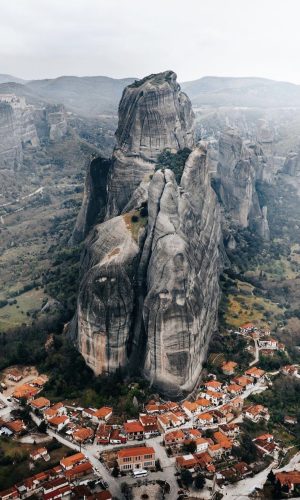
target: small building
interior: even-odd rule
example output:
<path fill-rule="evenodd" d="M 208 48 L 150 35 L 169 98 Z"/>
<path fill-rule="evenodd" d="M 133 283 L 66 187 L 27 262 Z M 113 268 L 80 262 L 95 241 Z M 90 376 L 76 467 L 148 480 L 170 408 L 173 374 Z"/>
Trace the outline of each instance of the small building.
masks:
<path fill-rule="evenodd" d="M 295 365 L 287 365 L 282 367 L 281 366 L 281 371 L 284 375 L 291 376 L 297 376 L 298 374 L 298 367 Z"/>
<path fill-rule="evenodd" d="M 256 327 L 251 323 L 245 323 L 247 324 L 243 324 L 239 329 L 240 332 L 244 334 L 248 334 L 256 330 Z"/>
<path fill-rule="evenodd" d="M 201 414 L 196 417 L 196 422 L 201 426 L 209 426 L 213 424 L 214 423 L 213 418 L 213 416 L 209 413 L 204 413 L 202 414 Z"/>
<path fill-rule="evenodd" d="M 243 393 L 243 387 L 240 385 L 234 383 L 227 386 L 227 389 L 226 389 L 228 393 L 235 396 L 239 395 Z"/>
<path fill-rule="evenodd" d="M 80 452 L 72 455 L 68 457 L 64 458 L 60 460 L 60 464 L 64 470 L 68 470 L 77 465 L 87 460 L 84 454 Z"/>
<path fill-rule="evenodd" d="M 14 420 L 7 422 L 6 421 L 6 426 L 12 433 L 16 435 L 20 435 L 22 433 L 26 430 L 26 426 L 23 420 L 19 419 L 15 420 Z"/>
<path fill-rule="evenodd" d="M 88 461 L 85 462 L 77 465 L 76 465 L 72 468 L 68 470 L 65 472 L 65 476 L 68 481 L 74 481 L 80 478 L 84 477 L 93 473 L 93 469 L 92 464 Z"/>
<path fill-rule="evenodd" d="M 185 436 L 184 432 L 180 429 L 175 429 L 177 430 L 170 431 L 164 435 L 164 442 L 166 447 L 177 445 L 181 445 L 183 444 L 185 440 Z"/>
<path fill-rule="evenodd" d="M 84 443 L 88 441 L 92 441 L 94 436 L 94 432 L 91 428 L 87 427 L 78 427 L 80 428 L 76 428 L 73 433 L 72 436 L 75 441 L 79 443 Z"/>
<path fill-rule="evenodd" d="M 296 425 L 298 423 L 297 419 L 298 418 L 294 416 L 290 416 L 286 415 L 285 417 L 284 415 L 284 423 L 290 425 Z"/>
<path fill-rule="evenodd" d="M 197 437 L 195 440 L 196 445 L 196 449 L 197 453 L 202 453 L 206 451 L 207 451 L 209 445 L 209 441 L 206 439 L 201 437 Z"/>
<path fill-rule="evenodd" d="M 84 409 L 82 412 L 82 416 L 90 419 L 95 423 L 104 423 L 108 421 L 111 417 L 113 413 L 113 409 L 110 407 L 102 407 L 99 409 L 94 409 L 90 408 L 88 409 Z"/>
<path fill-rule="evenodd" d="M 260 349 L 270 350 L 274 350 L 278 349 L 278 341 L 270 337 L 261 337 L 258 341 L 258 345 Z"/>
<path fill-rule="evenodd" d="M 253 422 L 256 423 L 260 421 L 260 420 L 264 420 L 268 421 L 270 418 L 269 412 L 268 408 L 258 404 L 259 405 L 252 405 L 246 408 L 245 409 L 243 413 L 244 413 L 245 418 L 247 418 Z"/>
<path fill-rule="evenodd" d="M 48 448 L 42 447 L 40 448 L 39 448 L 30 452 L 30 459 L 34 461 L 36 461 L 42 458 L 46 459 L 47 460 L 48 456 L 50 459 L 47 449 Z"/>
<path fill-rule="evenodd" d="M 0 500 L 18 500 L 20 497 L 19 493 L 16 487 L 14 486 L 10 488 L 2 491 L 0 493 Z"/>
<path fill-rule="evenodd" d="M 50 400 L 47 400 L 49 399 L 42 397 L 38 397 L 40 398 L 33 399 L 30 404 L 30 405 L 32 408 L 33 409 L 39 410 L 41 411 L 46 409 L 50 407 Z"/>
<path fill-rule="evenodd" d="M 195 415 L 201 411 L 197 403 L 186 400 L 186 401 L 183 402 L 182 407 L 182 408 L 188 417 L 191 418 Z"/>
<path fill-rule="evenodd" d="M 136 420 L 131 420 L 133 421 L 128 421 L 123 424 L 124 433 L 127 439 L 130 440 L 140 439 L 140 440 L 144 438 L 144 428 L 140 421 Z"/>
<path fill-rule="evenodd" d="M 294 470 L 295 471 L 285 472 L 286 471 L 275 473 L 276 480 L 279 482 L 281 487 L 286 486 L 288 487 L 289 491 L 293 491 L 295 487 L 296 486 L 300 485 L 300 471 Z"/>
<path fill-rule="evenodd" d="M 143 447 L 123 448 L 117 452 L 117 460 L 119 467 L 120 471 L 128 472 L 132 470 L 141 469 L 155 469 L 155 451 L 152 447 L 148 447 L 142 446 Z"/>
<path fill-rule="evenodd" d="M 235 384 L 239 385 L 245 390 L 246 390 L 253 387 L 253 379 L 249 377 L 243 376 L 238 376 L 240 377 L 236 377 L 231 381 Z"/>
<path fill-rule="evenodd" d="M 16 388 L 12 395 L 13 397 L 14 398 L 18 400 L 25 399 L 29 401 L 40 391 L 38 389 L 28 384 L 24 384 L 21 386 Z"/>
<path fill-rule="evenodd" d="M 151 437 L 152 435 L 156 435 L 159 431 L 158 427 L 157 418 L 155 415 L 140 414 L 139 416 L 139 420 L 142 426 L 143 426 L 144 436 L 147 438 Z"/>
<path fill-rule="evenodd" d="M 265 375 L 265 371 L 256 367 L 251 367 L 245 371 L 245 376 L 253 378 L 256 381 L 262 381 Z"/>
<path fill-rule="evenodd" d="M 192 473 L 198 466 L 198 461 L 196 457 L 192 454 L 189 454 L 185 455 L 176 457 L 176 466 L 177 470 L 182 471 L 180 470 L 186 469 L 190 470 Z"/>
<path fill-rule="evenodd" d="M 125 444 L 127 441 L 127 437 L 122 434 L 120 429 L 113 429 L 111 432 L 109 442 L 112 444 Z"/>
<path fill-rule="evenodd" d="M 238 365 L 236 362 L 230 361 L 228 361 L 223 363 L 221 368 L 224 374 L 230 376 L 234 374 L 235 370 Z"/>
<path fill-rule="evenodd" d="M 64 415 L 59 416 L 60 415 L 53 417 L 48 420 L 49 425 L 59 432 L 60 431 L 70 422 L 69 417 L 68 417 Z"/>
<path fill-rule="evenodd" d="M 103 424 L 99 424 L 99 426 L 96 433 L 97 444 L 98 444 L 102 445 L 109 444 L 110 440 L 110 436 L 112 431 L 112 427 L 111 425 Z"/>
<path fill-rule="evenodd" d="M 214 391 L 219 392 L 221 392 L 222 387 L 222 383 L 216 380 L 211 380 L 206 382 L 205 381 L 204 385 L 206 388 L 206 390 Z"/>
<path fill-rule="evenodd" d="M 8 373 L 7 378 L 12 381 L 17 383 L 18 382 L 22 380 L 23 376 L 21 372 L 18 369 L 14 368 L 13 368 L 8 371 Z"/>

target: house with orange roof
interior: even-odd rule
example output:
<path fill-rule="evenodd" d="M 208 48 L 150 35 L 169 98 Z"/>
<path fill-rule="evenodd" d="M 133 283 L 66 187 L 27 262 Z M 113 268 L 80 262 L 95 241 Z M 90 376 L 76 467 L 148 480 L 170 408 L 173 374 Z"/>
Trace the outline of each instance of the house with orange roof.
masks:
<path fill-rule="evenodd" d="M 205 382 L 204 385 L 208 391 L 209 390 L 219 392 L 221 391 L 222 387 L 222 383 L 216 380 L 212 380 Z"/>
<path fill-rule="evenodd" d="M 207 451 L 209 445 L 209 441 L 206 439 L 201 437 L 197 437 L 195 440 L 196 445 L 196 449 L 197 453 L 202 453 L 206 451 Z"/>
<path fill-rule="evenodd" d="M 192 473 L 198 466 L 198 461 L 193 454 L 189 454 L 185 455 L 176 457 L 176 461 L 175 462 L 177 470 L 182 471 L 180 470 L 186 469 L 190 470 Z"/>
<path fill-rule="evenodd" d="M 290 376 L 297 376 L 298 374 L 298 367 L 295 365 L 286 365 L 282 367 L 281 367 L 280 371 L 285 375 Z"/>
<path fill-rule="evenodd" d="M 48 419 L 48 421 L 49 425 L 59 432 L 60 431 L 70 422 L 69 417 L 65 415 L 58 415 Z"/>
<path fill-rule="evenodd" d="M 229 394 L 234 395 L 234 396 L 239 395 L 243 393 L 243 387 L 240 385 L 233 383 L 235 384 L 232 384 L 228 385 L 226 389 Z"/>
<path fill-rule="evenodd" d="M 26 430 L 26 426 L 23 420 L 19 419 L 15 420 L 14 420 L 7 422 L 6 421 L 6 426 L 13 434 L 18 435 L 25 431 Z"/>
<path fill-rule="evenodd" d="M 251 377 L 255 379 L 255 381 L 259 381 L 263 380 L 265 373 L 265 371 L 254 366 L 245 371 L 245 376 L 247 377 Z"/>
<path fill-rule="evenodd" d="M 239 385 L 245 390 L 246 390 L 253 387 L 253 379 L 245 376 L 240 376 L 232 379 L 232 383 Z"/>
<path fill-rule="evenodd" d="M 132 420 L 125 422 L 123 425 L 124 434 L 128 440 L 143 439 L 144 435 L 144 428 L 140 421 L 136 420 Z"/>
<path fill-rule="evenodd" d="M 198 425 L 203 426 L 208 426 L 213 424 L 213 416 L 209 413 L 202 413 L 196 417 L 196 421 Z"/>
<path fill-rule="evenodd" d="M 20 496 L 20 495 L 16 487 L 14 486 L 10 488 L 2 491 L 0 493 L 0 500 L 19 500 Z"/>
<path fill-rule="evenodd" d="M 32 409 L 41 410 L 39 411 L 44 410 L 50 407 L 50 403 L 51 404 L 49 399 L 42 397 L 38 397 L 40 398 L 33 399 L 30 403 L 30 407 L 31 405 Z"/>
<path fill-rule="evenodd" d="M 188 417 L 191 418 L 195 415 L 201 411 L 197 403 L 186 400 L 182 404 L 182 408 Z"/>
<path fill-rule="evenodd" d="M 68 470 L 75 466 L 76 465 L 85 461 L 86 461 L 86 458 L 84 454 L 80 452 L 67 457 L 60 460 L 60 464 L 64 470 Z"/>
<path fill-rule="evenodd" d="M 183 444 L 185 440 L 185 436 L 184 432 L 180 429 L 175 429 L 164 434 L 164 442 L 166 447 L 176 445 L 181 445 Z"/>
<path fill-rule="evenodd" d="M 287 472 L 286 471 L 275 473 L 276 480 L 279 482 L 281 487 L 286 486 L 287 486 L 290 492 L 294 491 L 295 487 L 296 486 L 300 485 L 300 471 L 296 470 L 291 471 Z"/>
<path fill-rule="evenodd" d="M 243 413 L 245 417 L 252 421 L 256 423 L 263 419 L 267 421 L 270 419 L 270 416 L 268 408 L 267 408 L 262 405 L 256 404 L 258 405 L 253 405 L 249 406 L 245 409 Z"/>
<path fill-rule="evenodd" d="M 173 427 L 178 427 L 182 424 L 180 420 L 174 413 L 170 412 L 166 412 L 157 416 L 158 425 L 161 431 L 164 432 L 169 429 Z"/>
<path fill-rule="evenodd" d="M 22 380 L 23 376 L 21 371 L 16 368 L 10 368 L 7 374 L 7 378 L 12 381 L 14 382 L 18 382 Z"/>
<path fill-rule="evenodd" d="M 31 400 L 39 391 L 38 389 L 28 384 L 24 384 L 16 388 L 12 395 L 12 397 L 18 400 L 22 399 Z"/>
<path fill-rule="evenodd" d="M 133 470 L 140 469 L 155 469 L 155 451 L 153 447 L 140 446 L 142 447 L 124 448 L 117 452 L 117 460 L 119 467 L 120 471 L 128 472 Z"/>
<path fill-rule="evenodd" d="M 205 391 L 207 392 L 202 392 L 201 395 L 201 397 L 208 399 L 212 404 L 217 406 L 218 405 L 224 403 L 228 397 L 229 396 L 225 394 L 220 392 L 209 390 Z"/>
<path fill-rule="evenodd" d="M 31 382 L 29 383 L 35 387 L 41 388 L 46 384 L 47 380 L 46 376 L 45 378 L 40 376 L 41 377 L 38 377 Z"/>
<path fill-rule="evenodd" d="M 112 431 L 112 427 L 111 425 L 103 424 L 99 424 L 99 426 L 96 433 L 97 444 L 109 444 L 110 440 L 110 436 Z"/>
<path fill-rule="evenodd" d="M 194 454 L 194 455 L 197 460 L 199 466 L 201 470 L 211 472 L 215 472 L 215 467 L 213 464 L 213 458 L 206 452 L 202 452 L 204 453 L 198 453 Z"/>
<path fill-rule="evenodd" d="M 112 415 L 113 411 L 114 410 L 110 407 L 101 407 L 103 408 L 97 409 L 90 408 L 82 410 L 82 416 L 91 419 L 93 423 L 104 423 L 108 421 Z"/>
<path fill-rule="evenodd" d="M 71 482 L 83 477 L 84 477 L 93 473 L 93 468 L 92 464 L 88 461 L 85 462 L 77 465 L 70 469 L 65 472 L 65 476 L 67 480 Z"/>
<path fill-rule="evenodd" d="M 83 443 L 88 441 L 92 441 L 94 436 L 94 432 L 91 428 L 87 427 L 80 427 L 78 428 L 77 428 L 73 431 L 72 436 L 75 441 L 79 443 Z"/>
<path fill-rule="evenodd" d="M 41 447 L 30 452 L 30 459 L 32 459 L 34 461 L 38 460 L 42 458 L 48 459 L 47 458 L 48 456 L 50 460 L 50 458 L 46 447 Z"/>
<path fill-rule="evenodd" d="M 251 323 L 246 323 L 242 325 L 241 325 L 239 329 L 241 333 L 246 334 L 248 334 L 256 330 L 256 327 Z"/>
<path fill-rule="evenodd" d="M 157 402 L 152 401 L 145 405 L 145 411 L 150 414 L 159 413 L 160 411 L 160 404 Z"/>
<path fill-rule="evenodd" d="M 221 444 L 217 443 L 215 444 L 211 444 L 208 448 L 208 452 L 210 456 L 214 459 L 220 459 L 222 456 L 224 452 L 224 450 Z"/>
<path fill-rule="evenodd" d="M 205 398 L 201 397 L 194 402 L 197 404 L 199 411 L 199 413 L 204 410 L 211 406 L 211 404 L 209 400 Z"/>
<path fill-rule="evenodd" d="M 234 374 L 235 370 L 238 365 L 236 362 L 232 361 L 227 361 L 222 364 L 221 368 L 224 374 L 230 376 Z"/>
<path fill-rule="evenodd" d="M 159 431 L 158 427 L 157 418 L 155 415 L 140 414 L 139 416 L 139 420 L 141 424 L 143 427 L 145 437 L 148 438 L 152 436 L 150 435 L 156 435 Z"/>
<path fill-rule="evenodd" d="M 223 432 L 217 431 L 213 433 L 213 438 L 215 442 L 216 443 L 221 445 L 225 452 L 230 452 L 232 449 L 233 443 Z"/>

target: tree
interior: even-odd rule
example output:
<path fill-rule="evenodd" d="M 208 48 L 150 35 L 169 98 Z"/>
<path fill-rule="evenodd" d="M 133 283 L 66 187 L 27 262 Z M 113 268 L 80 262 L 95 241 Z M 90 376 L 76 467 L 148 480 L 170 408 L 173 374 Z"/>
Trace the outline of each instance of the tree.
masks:
<path fill-rule="evenodd" d="M 119 476 L 119 472 L 120 472 L 118 465 L 115 465 L 112 471 L 112 476 L 116 478 Z"/>
<path fill-rule="evenodd" d="M 204 486 L 206 481 L 204 475 L 200 473 L 196 476 L 196 477 L 194 481 L 194 485 L 196 489 L 200 490 L 203 489 Z"/>
<path fill-rule="evenodd" d="M 275 480 L 276 478 L 274 473 L 273 470 L 271 470 L 268 475 L 267 478 L 270 483 L 273 484 L 275 483 Z"/>
<path fill-rule="evenodd" d="M 121 491 L 126 499 L 126 500 L 130 500 L 132 497 L 131 489 L 128 484 L 129 483 L 123 482 L 121 484 Z"/>
<path fill-rule="evenodd" d="M 188 469 L 183 469 L 181 473 L 181 479 L 183 483 L 187 486 L 189 486 L 193 483 L 193 479 L 192 474 Z"/>
<path fill-rule="evenodd" d="M 39 424 L 38 428 L 39 432 L 44 433 L 46 433 L 47 429 L 47 425 L 45 421 L 44 420 Z"/>
<path fill-rule="evenodd" d="M 195 441 L 191 441 L 189 442 L 184 444 L 183 447 L 183 451 L 186 453 L 195 453 L 197 446 Z"/>

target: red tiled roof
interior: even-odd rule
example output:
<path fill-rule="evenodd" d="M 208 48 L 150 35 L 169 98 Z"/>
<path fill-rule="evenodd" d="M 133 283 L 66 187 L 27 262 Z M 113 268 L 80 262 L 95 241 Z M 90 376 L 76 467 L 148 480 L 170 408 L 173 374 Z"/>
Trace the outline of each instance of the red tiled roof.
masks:
<path fill-rule="evenodd" d="M 125 448 L 120 450 L 117 452 L 118 458 L 123 458 L 139 456 L 146 455 L 152 455 L 156 454 L 154 448 L 150 447 L 145 447 L 141 447 Z"/>

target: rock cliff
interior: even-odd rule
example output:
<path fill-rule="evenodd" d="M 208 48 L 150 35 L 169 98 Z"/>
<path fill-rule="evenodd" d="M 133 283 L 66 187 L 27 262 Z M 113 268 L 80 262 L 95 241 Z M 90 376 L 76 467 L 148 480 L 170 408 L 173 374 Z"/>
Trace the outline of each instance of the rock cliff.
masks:
<path fill-rule="evenodd" d="M 23 158 L 23 148 L 29 145 L 34 147 L 38 146 L 39 141 L 31 110 L 26 104 L 25 100 L 12 95 L 0 95 L 0 168 L 13 171 L 20 168 Z"/>
<path fill-rule="evenodd" d="M 84 237 L 93 222 L 106 219 L 91 230 L 86 241 L 82 262 L 83 276 L 80 288 L 77 313 L 73 323 L 76 342 L 87 363 L 97 373 L 109 373 L 118 367 L 142 371 L 153 384 L 166 392 L 192 389 L 199 376 L 210 336 L 216 325 L 219 297 L 218 277 L 221 267 L 220 251 L 221 241 L 220 211 L 215 194 L 211 186 L 206 150 L 203 144 L 195 148 L 184 165 L 180 183 L 176 182 L 172 167 L 157 171 L 156 160 L 166 148 L 174 153 L 186 147 L 193 148 L 192 122 L 193 116 L 189 99 L 181 92 L 174 73 L 166 72 L 158 75 L 153 75 L 128 87 L 124 92 L 119 108 L 119 126 L 116 134 L 117 145 L 110 163 L 102 159 L 94 160 L 89 167 L 83 204 L 77 223 L 77 240 Z"/>

